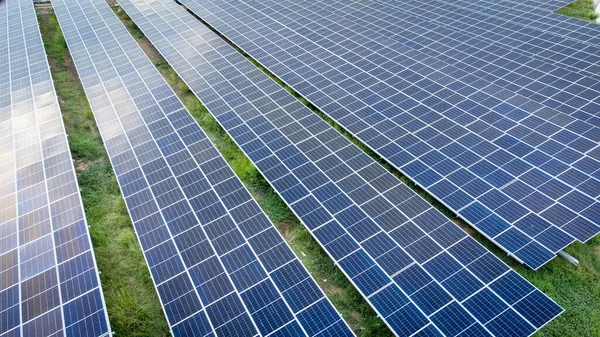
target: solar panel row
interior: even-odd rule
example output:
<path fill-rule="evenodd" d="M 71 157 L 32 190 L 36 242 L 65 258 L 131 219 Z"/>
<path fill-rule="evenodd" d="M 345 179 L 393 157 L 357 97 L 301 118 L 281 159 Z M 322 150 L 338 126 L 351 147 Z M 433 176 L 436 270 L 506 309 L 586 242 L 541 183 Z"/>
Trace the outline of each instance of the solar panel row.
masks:
<path fill-rule="evenodd" d="M 456 47 L 433 57 L 418 51 L 432 43 L 434 47 L 450 43 L 451 33 L 432 24 L 394 24 L 404 15 L 378 3 L 353 3 L 309 1 L 243 2 L 184 0 L 183 3 L 387 160 L 460 215 L 503 249 L 535 269 L 552 259 L 556 253 L 574 240 L 586 241 L 600 231 L 600 149 L 597 144 L 600 133 L 594 119 L 584 120 L 550 108 L 512 91 L 497 84 L 513 77 L 519 80 L 544 77 L 547 65 L 530 59 L 527 67 L 520 68 L 525 56 L 515 53 L 500 53 L 501 47 L 486 51 L 478 48 L 477 39 L 457 40 Z M 571 95 L 567 102 L 581 106 L 588 104 Z M 573 85 L 568 74 L 560 78 L 566 86 Z M 488 62 L 471 57 L 480 52 Z M 595 94 L 600 88 L 594 87 L 588 93 Z M 553 68 L 552 77 L 562 72 Z"/>
<path fill-rule="evenodd" d="M 267 336 L 352 336 L 352 332 L 219 153 L 104 0 L 54 1 L 53 5 L 99 128 L 172 332 L 176 336 Z"/>
<path fill-rule="evenodd" d="M 504 0 L 496 2 L 492 2 L 487 0 L 479 0 L 473 4 L 479 5 L 482 4 L 488 6 L 491 10 L 489 13 L 496 11 L 505 21 L 510 21 L 521 26 L 558 36 L 566 37 L 575 41 L 584 42 L 596 47 L 600 42 L 597 34 L 598 28 L 596 24 L 567 16 L 553 14 L 554 11 L 572 2 L 568 0 L 548 1 L 534 1 L 522 2 L 511 0 Z M 469 9 L 472 7 L 465 7 Z"/>
<path fill-rule="evenodd" d="M 446 27 L 442 27 L 423 14 L 423 9 L 410 3 L 401 6 L 396 2 L 386 2 L 386 5 L 374 4 L 368 6 L 354 5 L 348 9 L 333 8 L 334 12 L 353 18 L 354 24 L 361 24 L 384 34 L 414 51 L 408 55 L 417 61 L 433 57 L 438 60 L 436 67 L 440 72 L 453 78 L 461 78 L 464 83 L 475 82 L 470 90 L 449 85 L 446 78 L 431 77 L 434 83 L 447 87 L 448 93 L 466 97 L 478 89 L 485 88 L 485 93 L 494 93 L 505 101 L 526 103 L 531 100 L 540 104 L 528 106 L 525 110 L 531 112 L 545 106 L 590 122 L 573 129 L 568 124 L 576 119 L 559 114 L 556 118 L 549 109 L 545 110 L 548 121 L 556 127 L 585 132 L 588 139 L 599 133 L 595 128 L 600 122 L 594 115 L 600 105 L 591 101 L 597 98 L 600 90 L 600 82 L 565 70 L 571 63 L 578 62 L 577 67 L 585 67 L 600 61 L 600 54 L 591 46 L 572 45 L 568 48 L 550 38 L 538 38 L 523 44 L 524 34 L 508 29 L 501 29 L 494 25 L 492 20 L 482 22 L 472 16 L 458 16 L 440 10 L 448 20 L 457 16 L 456 21 Z M 542 55 L 551 54 L 552 58 L 564 62 L 559 66 L 553 66 L 540 62 L 530 55 Z M 531 121 L 512 120 L 521 128 L 532 129 Z M 511 49 L 499 48 L 492 44 L 504 40 L 506 45 L 517 47 Z M 441 96 L 449 104 L 456 104 L 457 98 Z M 549 155 L 555 154 L 546 146 L 539 149 Z M 576 145 L 573 150 L 585 153 L 585 148 Z M 474 32 L 487 32 L 482 36 L 470 37 Z M 407 17 L 406 11 L 418 13 Z M 419 97 L 419 101 L 425 101 L 427 97 Z M 476 97 L 484 102 L 487 97 Z M 566 141 L 566 146 L 571 147 L 570 141 Z M 598 141 L 598 135 L 590 141 Z M 528 50 L 527 56 L 521 54 Z M 571 56 L 578 52 L 577 58 Z M 492 38 L 485 38 L 492 33 Z M 463 71 L 456 72 L 457 67 Z M 393 19 L 395 24 L 389 24 Z M 564 138 L 558 142 L 565 142 Z M 473 29 L 470 25 L 478 27 Z"/>
<path fill-rule="evenodd" d="M 419 18 L 430 24 L 450 28 L 455 32 L 475 37 L 482 41 L 498 43 L 511 50 L 545 62 L 560 66 L 564 70 L 580 73 L 598 78 L 600 48 L 593 44 L 598 35 L 599 30 L 597 26 L 582 27 L 583 23 L 573 26 L 583 30 L 587 30 L 587 34 L 560 28 L 567 23 L 558 16 L 549 17 L 545 12 L 524 6 L 526 11 L 520 11 L 512 7 L 513 3 L 497 2 L 493 5 L 485 1 L 468 2 L 464 1 L 449 2 L 437 1 L 417 5 L 406 1 L 401 2 L 379 1 L 383 4 L 397 8 L 411 15 L 406 19 L 413 20 Z M 429 10 L 435 10 L 430 16 L 424 14 Z"/>
<path fill-rule="evenodd" d="M 519 2 L 521 3 L 512 2 L 520 5 L 516 8 L 530 8 L 539 10 L 543 9 L 549 11 L 553 11 L 569 3 L 569 0 L 553 0 L 545 1 L 537 0 L 533 0 L 526 3 Z M 548 14 L 550 13 L 545 13 Z"/>
<path fill-rule="evenodd" d="M 0 100 L 0 336 L 103 336 L 109 334 L 110 329 L 99 278 L 72 160 L 33 4 L 31 1 L 8 0 L 0 2 Z"/>
<path fill-rule="evenodd" d="M 529 335 L 560 313 L 561 309 L 406 186 L 269 78 L 224 41 L 171 0 L 120 0 L 120 4 L 144 33 L 227 131 L 348 277 L 397 335 L 429 335 Z"/>
<path fill-rule="evenodd" d="M 564 69 L 573 64 L 579 67 L 587 67 L 600 61 L 600 51 L 595 51 L 593 46 L 567 44 L 568 41 L 545 36 L 530 41 L 526 34 L 505 28 L 501 29 L 492 21 L 482 22 L 470 16 L 456 15 L 439 10 L 446 14 L 444 18 L 452 18 L 457 21 L 445 28 L 430 21 L 415 9 L 410 10 L 411 4 L 401 6 L 396 2 L 387 2 L 386 6 L 378 5 L 378 12 L 373 13 L 373 7 L 362 10 L 352 9 L 352 13 L 359 18 L 367 13 L 380 17 L 384 13 L 397 17 L 400 13 L 417 12 L 406 19 L 399 19 L 398 25 L 410 36 L 411 26 L 418 27 L 422 34 L 404 44 L 428 56 L 437 58 L 445 65 L 459 66 L 462 70 L 470 73 L 463 81 L 476 81 L 474 88 L 483 88 L 493 84 L 494 88 L 486 88 L 486 92 L 496 92 L 507 89 L 495 95 L 506 101 L 518 99 L 524 101 L 531 100 L 562 113 L 549 115 L 552 110 L 544 109 L 547 117 L 554 128 L 566 128 L 583 133 L 594 142 L 598 141 L 598 127 L 600 120 L 594 115 L 600 105 L 591 101 L 598 98 L 600 90 L 600 81 Z M 530 55 L 550 55 L 560 65 L 550 65 L 538 61 Z M 557 139 L 573 150 L 586 153 L 587 149 L 562 138 Z M 384 26 L 377 25 L 377 30 L 405 37 L 399 29 L 388 29 Z M 576 118 L 587 121 L 575 129 L 571 124 Z M 520 127 L 531 128 L 531 122 L 516 120 Z M 539 147 L 542 152 L 551 155 L 555 154 L 547 147 Z M 526 107 L 526 111 L 533 112 L 536 105 Z M 498 41 L 502 42 L 502 49 L 494 45 Z M 448 73 L 448 69 L 438 66 L 442 72 Z M 451 73 L 453 77 L 462 77 L 460 73 Z M 434 77 L 436 83 L 446 85 Z M 508 70 L 502 70 L 497 67 L 502 66 Z M 507 90 L 517 93 L 511 95 Z M 473 29 L 470 25 L 478 27 Z"/>

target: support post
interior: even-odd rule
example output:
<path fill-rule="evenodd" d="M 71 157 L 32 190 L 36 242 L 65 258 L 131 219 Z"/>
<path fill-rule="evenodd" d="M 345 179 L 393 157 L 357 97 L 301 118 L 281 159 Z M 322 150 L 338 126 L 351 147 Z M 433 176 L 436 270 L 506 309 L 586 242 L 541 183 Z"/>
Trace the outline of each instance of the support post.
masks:
<path fill-rule="evenodd" d="M 559 253 L 557 254 L 566 259 L 570 262 L 576 265 L 580 264 L 579 263 L 579 260 L 578 260 L 574 257 L 567 253 L 563 250 L 562 250 L 558 252 Z"/>

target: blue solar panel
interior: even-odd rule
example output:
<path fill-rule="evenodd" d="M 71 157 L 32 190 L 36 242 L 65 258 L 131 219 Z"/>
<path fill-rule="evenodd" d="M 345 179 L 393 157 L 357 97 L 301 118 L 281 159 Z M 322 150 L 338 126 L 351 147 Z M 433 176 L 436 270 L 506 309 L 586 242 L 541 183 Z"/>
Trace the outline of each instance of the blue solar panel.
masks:
<path fill-rule="evenodd" d="M 516 4 L 512 1 L 491 2 L 484 0 L 472 2 L 460 1 L 452 2 L 436 1 L 417 5 L 407 1 L 379 1 L 385 6 L 392 6 L 391 11 L 411 14 L 404 21 L 422 26 L 426 23 L 433 23 L 440 28 L 434 31 L 440 35 L 427 38 L 437 38 L 434 42 L 446 46 L 453 40 L 475 46 L 479 51 L 473 54 L 473 60 L 488 62 L 490 58 L 485 53 L 498 55 L 527 56 L 523 64 L 532 68 L 520 67 L 509 74 L 506 81 L 498 78 L 494 83 L 514 90 L 549 106 L 571 114 L 578 110 L 577 103 L 587 104 L 582 111 L 577 111 L 578 118 L 592 119 L 599 106 L 589 103 L 596 98 L 594 84 L 598 82 L 598 64 L 600 60 L 600 50 L 594 42 L 600 42 L 598 35 L 600 28 L 595 25 L 556 15 L 548 16 L 548 11 L 532 6 L 528 3 Z M 489 67 L 485 69 L 487 77 L 501 75 L 497 68 Z M 426 45 L 419 50 L 436 57 L 434 49 Z M 567 95 L 578 96 L 570 101 L 557 99 Z M 536 73 L 527 74 L 537 68 L 541 76 L 532 81 Z M 561 87 L 573 82 L 577 82 L 562 93 Z M 586 78 L 590 76 L 594 79 L 591 83 Z M 451 33 L 440 29 L 452 29 Z M 533 61 L 533 59 L 545 61 L 542 63 Z M 435 14 L 427 16 L 428 10 Z M 554 9 L 562 7 L 549 5 Z M 568 21 L 577 21 L 575 25 Z"/>
<path fill-rule="evenodd" d="M 106 336 L 110 334 L 110 328 L 96 264 L 68 143 L 34 7 L 31 1 L 8 0 L 0 2 L 0 125 L 0 336 Z"/>
<path fill-rule="evenodd" d="M 523 329 L 528 321 L 502 322 L 497 318 L 485 324 L 465 307 L 466 300 L 483 291 L 493 293 L 497 301 L 505 304 L 505 310 L 521 316 L 502 296 L 512 299 L 512 294 L 500 295 L 490 287 L 519 281 L 533 287 L 424 200 L 265 75 L 228 44 L 171 0 L 124 0 L 119 3 L 247 155 L 361 293 L 397 335 L 436 335 L 476 331 L 491 335 L 487 324 L 503 324 Z M 547 304 L 534 306 L 540 310 L 558 313 L 562 310 L 548 298 Z M 518 296 L 535 297 L 521 292 Z M 534 330 L 540 327 L 528 324 Z"/>
<path fill-rule="evenodd" d="M 117 17 L 103 0 L 68 1 L 56 0 L 53 5 L 96 120 L 172 333 L 176 336 L 261 336 L 295 331 L 300 335 L 321 335 L 352 336 L 352 332 L 246 189 Z M 70 315 L 76 320 L 83 310 L 79 308 Z M 299 296 L 297 291 L 303 291 L 306 296 Z"/>
<path fill-rule="evenodd" d="M 579 95 L 580 82 L 585 84 L 597 98 L 600 94 L 599 79 L 508 50 L 501 44 L 488 42 L 407 14 L 403 9 L 374 2 L 277 1 L 233 3 L 223 0 L 206 1 L 184 0 L 184 4 L 305 97 L 338 123 L 510 254 L 535 269 L 550 261 L 557 252 L 575 240 L 587 241 L 600 231 L 600 147 L 600 129 L 594 113 L 598 103 Z M 552 78 L 552 87 L 561 91 L 544 102 L 538 99 L 547 86 L 529 86 Z M 532 223 L 537 231 L 528 231 Z"/>
<path fill-rule="evenodd" d="M 486 37 L 492 37 L 492 26 L 497 32 L 501 31 L 507 33 L 499 41 L 505 43 L 509 41 L 519 41 L 519 44 L 510 46 L 533 55 L 536 52 L 538 57 L 546 58 L 551 61 L 567 59 L 571 55 L 577 55 L 577 59 L 566 63 L 570 66 L 577 65 L 587 69 L 591 73 L 597 73 L 597 65 L 588 69 L 593 63 L 586 59 L 594 54 L 600 41 L 597 34 L 599 29 L 596 25 L 566 16 L 551 14 L 555 10 L 569 3 L 569 0 L 549 1 L 536 1 L 520 2 L 512 0 L 493 2 L 485 0 L 466 3 L 462 1 L 454 2 L 446 2 L 438 9 L 442 11 L 451 10 L 449 21 L 465 12 L 477 11 L 483 25 L 479 26 L 475 30 L 486 30 Z M 589 48 L 578 49 L 580 45 L 567 44 L 560 48 L 551 47 L 557 42 L 563 42 L 552 37 L 558 37 L 587 44 Z M 561 51 L 564 57 L 547 57 L 546 51 Z M 461 14 L 455 6 L 461 6 Z M 547 40 L 542 42 L 536 39 L 542 39 Z M 437 16 L 432 21 L 437 22 Z M 520 45 L 524 43 L 525 49 Z M 503 29 L 511 29 L 509 32 Z M 535 42 L 530 44 L 528 40 Z M 540 48 L 545 50 L 540 52 Z"/>

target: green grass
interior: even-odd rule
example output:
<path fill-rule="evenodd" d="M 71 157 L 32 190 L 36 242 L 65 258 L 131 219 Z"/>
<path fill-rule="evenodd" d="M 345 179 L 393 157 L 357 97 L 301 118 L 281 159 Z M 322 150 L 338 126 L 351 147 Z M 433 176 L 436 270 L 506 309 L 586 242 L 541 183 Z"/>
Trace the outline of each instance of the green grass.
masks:
<path fill-rule="evenodd" d="M 555 11 L 556 13 L 580 19 L 594 22 L 599 17 L 594 11 L 593 4 L 593 0 L 578 0 Z"/>
<path fill-rule="evenodd" d="M 56 62 L 57 69 L 64 69 L 64 56 L 67 55 L 68 51 L 64 37 L 60 29 L 56 16 L 52 13 L 47 15 L 42 15 L 38 16 L 40 26 L 43 36 L 44 45 L 48 58 Z"/>
<path fill-rule="evenodd" d="M 101 281 L 111 325 L 117 336 L 168 336 L 170 333 L 133 228 L 103 145 L 82 87 L 75 72 L 63 36 L 53 13 L 38 15 L 44 42 L 51 66 L 52 73 L 69 139 L 69 143 L 74 160 L 98 267 L 101 272 Z"/>

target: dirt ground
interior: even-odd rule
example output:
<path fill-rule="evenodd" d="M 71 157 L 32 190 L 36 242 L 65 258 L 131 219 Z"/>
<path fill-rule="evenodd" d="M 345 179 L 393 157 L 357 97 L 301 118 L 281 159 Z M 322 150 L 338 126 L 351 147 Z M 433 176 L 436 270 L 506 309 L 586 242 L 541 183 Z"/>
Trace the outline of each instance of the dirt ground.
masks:
<path fill-rule="evenodd" d="M 138 38 L 134 37 L 136 41 L 152 62 L 156 64 L 157 62 L 164 61 L 164 59 L 157 50 L 146 37 Z M 121 12 L 122 10 L 118 3 L 114 0 L 107 0 L 107 3 L 117 12 Z"/>
<path fill-rule="evenodd" d="M 52 9 L 52 5 L 49 3 L 36 3 L 35 6 L 36 9 L 38 14 L 48 14 Z"/>

